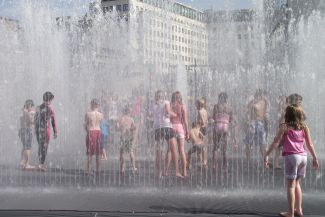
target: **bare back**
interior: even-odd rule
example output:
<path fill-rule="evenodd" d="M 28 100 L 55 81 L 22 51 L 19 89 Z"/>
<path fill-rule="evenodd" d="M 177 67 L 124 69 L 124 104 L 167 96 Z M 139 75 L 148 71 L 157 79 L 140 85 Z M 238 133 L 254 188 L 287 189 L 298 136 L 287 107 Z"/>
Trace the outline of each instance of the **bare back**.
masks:
<path fill-rule="evenodd" d="M 201 135 L 201 132 L 199 128 L 192 128 L 190 132 L 190 138 L 193 145 L 198 145 L 203 144 L 203 135 Z"/>
<path fill-rule="evenodd" d="M 200 123 L 201 127 L 207 127 L 208 125 L 208 115 L 207 111 L 203 108 L 199 110 L 198 113 L 197 121 Z"/>
<path fill-rule="evenodd" d="M 248 107 L 249 111 L 249 114 L 248 119 L 251 120 L 257 120 L 264 121 L 267 117 L 268 104 L 266 100 L 262 99 L 258 100 L 254 100 L 250 102 Z"/>
<path fill-rule="evenodd" d="M 100 130 L 100 124 L 103 118 L 103 114 L 96 110 L 94 110 L 86 113 L 85 118 L 85 128 L 87 131 L 96 130 Z"/>
<path fill-rule="evenodd" d="M 214 109 L 214 117 L 217 114 L 226 114 L 230 116 L 232 116 L 232 108 L 229 104 L 225 103 L 221 104 L 217 104 Z"/>
<path fill-rule="evenodd" d="M 135 129 L 135 124 L 133 118 L 127 115 L 123 115 L 120 119 L 118 123 L 119 124 L 118 127 L 121 132 L 122 135 L 125 136 L 132 136 Z"/>

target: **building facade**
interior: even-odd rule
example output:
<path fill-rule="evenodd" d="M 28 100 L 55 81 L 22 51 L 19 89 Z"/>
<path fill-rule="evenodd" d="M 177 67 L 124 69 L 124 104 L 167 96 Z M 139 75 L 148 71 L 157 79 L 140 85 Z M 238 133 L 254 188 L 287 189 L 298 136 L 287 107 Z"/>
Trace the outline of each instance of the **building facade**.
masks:
<path fill-rule="evenodd" d="M 242 10 L 220 11 L 206 10 L 206 21 L 208 26 L 209 44 L 209 63 L 213 66 L 231 66 L 240 65 L 248 67 L 262 62 L 263 46 L 264 41 L 262 28 L 263 30 L 262 22 L 253 10 L 248 10 L 244 9 Z"/>
<path fill-rule="evenodd" d="M 104 13 L 109 12 L 116 12 L 129 21 L 130 29 L 130 35 L 133 47 L 137 50 L 137 54 L 143 61 L 143 63 L 154 66 L 163 72 L 168 72 L 173 67 L 179 64 L 190 65 L 208 65 L 208 34 L 203 12 L 183 4 L 167 0 L 166 1 L 150 0 L 102 0 L 102 9 Z"/>

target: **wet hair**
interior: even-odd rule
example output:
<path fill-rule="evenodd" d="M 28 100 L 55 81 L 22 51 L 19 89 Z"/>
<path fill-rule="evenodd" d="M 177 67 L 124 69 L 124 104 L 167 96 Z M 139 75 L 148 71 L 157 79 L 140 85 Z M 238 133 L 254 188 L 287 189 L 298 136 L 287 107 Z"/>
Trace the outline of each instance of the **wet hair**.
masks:
<path fill-rule="evenodd" d="M 264 92 L 263 90 L 259 88 L 260 89 L 257 89 L 254 95 L 255 100 L 256 99 L 261 97 L 265 94 L 265 90 Z"/>
<path fill-rule="evenodd" d="M 177 102 L 181 104 L 182 104 L 182 97 L 180 92 L 178 91 L 177 91 L 172 94 L 171 101 L 172 103 Z"/>
<path fill-rule="evenodd" d="M 123 114 L 126 115 L 130 114 L 131 112 L 131 110 L 130 105 L 126 105 L 123 110 Z"/>
<path fill-rule="evenodd" d="M 200 126 L 199 122 L 195 121 L 193 122 L 192 123 L 192 128 L 200 127 Z"/>
<path fill-rule="evenodd" d="M 25 101 L 24 105 L 24 109 L 27 109 L 34 106 L 34 104 L 33 100 L 29 99 Z"/>
<path fill-rule="evenodd" d="M 218 96 L 218 104 L 222 104 L 227 103 L 228 96 L 226 92 L 221 92 Z"/>
<path fill-rule="evenodd" d="M 155 99 L 162 98 L 163 96 L 163 91 L 161 90 L 157 90 L 155 93 Z"/>
<path fill-rule="evenodd" d="M 196 105 L 200 108 L 198 109 L 205 108 L 205 102 L 206 102 L 204 98 L 203 98 L 196 100 Z"/>
<path fill-rule="evenodd" d="M 43 101 L 46 102 L 51 102 L 49 101 L 53 100 L 54 96 L 50 91 L 48 91 L 44 93 L 43 96 Z"/>
<path fill-rule="evenodd" d="M 94 108 L 92 109 L 97 108 L 98 108 L 100 104 L 98 99 L 96 98 L 95 98 L 91 100 L 91 108 Z"/>
<path fill-rule="evenodd" d="M 291 105 L 287 106 L 285 114 L 285 123 L 289 126 L 293 127 L 294 129 L 298 129 L 300 130 L 305 128 L 304 117 L 304 112 L 302 108 L 296 104 Z"/>
<path fill-rule="evenodd" d="M 294 104 L 300 105 L 302 103 L 303 97 L 300 95 L 296 93 L 292 94 L 287 97 L 287 103 L 291 105 Z"/>

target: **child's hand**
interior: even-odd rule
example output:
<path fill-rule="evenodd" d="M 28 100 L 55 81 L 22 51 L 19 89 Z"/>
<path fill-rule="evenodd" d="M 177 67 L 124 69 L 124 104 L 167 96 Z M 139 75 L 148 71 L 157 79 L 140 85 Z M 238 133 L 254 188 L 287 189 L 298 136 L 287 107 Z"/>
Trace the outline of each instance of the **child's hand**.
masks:
<path fill-rule="evenodd" d="M 266 154 L 264 157 L 264 166 L 265 168 L 269 168 L 269 162 L 268 157 Z"/>
<path fill-rule="evenodd" d="M 320 166 L 319 165 L 318 159 L 313 159 L 313 167 L 315 170 L 319 169 Z"/>

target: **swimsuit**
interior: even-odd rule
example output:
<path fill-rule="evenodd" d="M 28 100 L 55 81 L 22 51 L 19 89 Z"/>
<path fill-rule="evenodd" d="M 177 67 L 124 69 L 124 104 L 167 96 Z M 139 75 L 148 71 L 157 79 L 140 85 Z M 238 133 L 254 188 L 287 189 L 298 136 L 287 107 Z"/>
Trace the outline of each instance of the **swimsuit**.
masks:
<path fill-rule="evenodd" d="M 249 130 L 248 134 L 247 134 L 245 139 L 244 142 L 247 145 L 253 145 L 251 144 L 260 145 L 258 146 L 266 145 L 266 139 L 265 126 L 263 121 L 257 120 L 252 120 L 250 123 Z"/>
<path fill-rule="evenodd" d="M 47 153 L 47 150 L 50 138 L 50 126 L 52 123 L 52 127 L 55 135 L 57 133 L 56 122 L 55 114 L 53 109 L 52 109 L 50 105 L 48 105 L 44 103 L 39 106 L 38 105 L 37 111 L 35 115 L 35 130 L 37 141 L 39 145 L 39 149 L 38 152 L 40 164 L 44 164 Z"/>
<path fill-rule="evenodd" d="M 133 140 L 131 138 L 127 138 L 122 136 L 120 138 L 120 143 L 121 147 L 120 147 L 123 152 L 129 153 L 133 151 L 134 149 Z"/>
<path fill-rule="evenodd" d="M 99 156 L 101 152 L 101 131 L 99 130 L 89 130 L 90 131 L 87 131 L 86 142 L 86 146 L 87 152 L 85 153 L 89 156 L 93 156 L 94 155 Z"/>
<path fill-rule="evenodd" d="M 180 139 L 184 139 L 185 137 L 185 131 L 183 123 L 184 110 L 183 105 L 182 105 L 178 103 L 174 103 L 172 106 L 173 112 L 178 116 L 170 118 L 172 125 L 174 131 L 177 138 Z"/>
<path fill-rule="evenodd" d="M 224 114 L 218 113 L 220 114 L 216 114 L 214 118 L 215 122 L 215 127 L 214 125 L 215 129 L 214 127 L 216 133 L 219 134 L 223 134 L 228 132 L 229 124 L 229 120 L 230 118 L 228 114 Z"/>
<path fill-rule="evenodd" d="M 19 132 L 19 136 L 23 145 L 23 150 L 31 150 L 32 139 L 33 137 L 33 132 L 31 128 L 20 128 Z"/>

